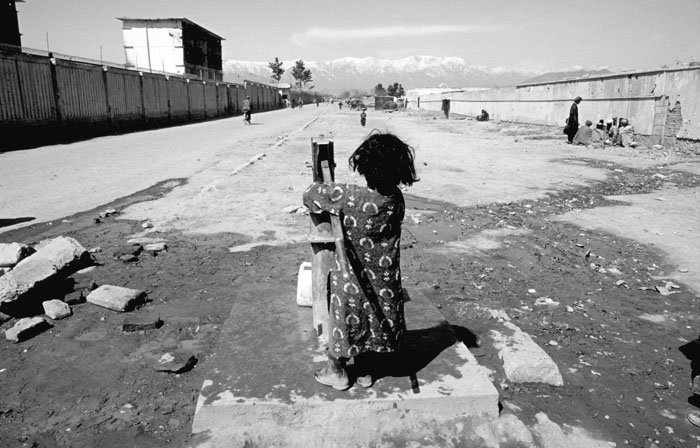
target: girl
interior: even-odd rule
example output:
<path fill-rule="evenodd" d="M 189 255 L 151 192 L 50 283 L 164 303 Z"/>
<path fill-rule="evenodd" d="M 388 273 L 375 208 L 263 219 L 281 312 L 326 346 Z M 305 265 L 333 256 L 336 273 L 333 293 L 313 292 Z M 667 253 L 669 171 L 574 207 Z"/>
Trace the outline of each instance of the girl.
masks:
<path fill-rule="evenodd" d="M 330 328 L 327 366 L 314 374 L 319 383 L 341 390 L 347 390 L 351 384 L 346 366 L 348 359 L 366 352 L 392 352 L 398 349 L 405 331 L 403 292 L 401 284 L 400 251 L 401 224 L 404 216 L 405 204 L 399 185 L 411 185 L 418 180 L 415 174 L 413 149 L 394 135 L 375 131 L 350 155 L 349 164 L 352 169 L 365 177 L 367 186 L 334 183 L 330 184 L 314 183 L 303 194 L 304 203 L 312 213 L 329 212 L 340 216 L 343 226 L 346 250 L 349 263 L 350 278 L 344 280 L 340 274 L 340 267 L 337 261 L 331 271 L 330 306 Z M 356 377 L 358 385 L 369 388 L 374 382 L 370 374 Z"/>

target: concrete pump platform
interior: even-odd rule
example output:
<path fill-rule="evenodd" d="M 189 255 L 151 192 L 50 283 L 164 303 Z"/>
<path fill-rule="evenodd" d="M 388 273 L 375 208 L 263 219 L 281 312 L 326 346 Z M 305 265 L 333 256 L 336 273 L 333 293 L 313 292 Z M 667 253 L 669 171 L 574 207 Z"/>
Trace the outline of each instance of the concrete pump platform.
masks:
<path fill-rule="evenodd" d="M 450 325 L 424 295 L 415 290 L 409 290 L 405 310 L 408 332 L 405 346 L 399 353 L 382 355 L 376 363 L 375 377 L 379 378 L 372 388 L 364 389 L 356 385 L 343 392 L 318 384 L 312 374 L 324 365 L 325 355 L 312 328 L 311 309 L 297 306 L 291 289 L 277 284 L 246 285 L 238 292 L 214 353 L 201 367 L 210 371 L 200 393 L 193 422 L 191 447 L 231 447 L 235 446 L 334 447 L 367 446 L 376 440 L 418 430 L 422 427 L 441 424 L 452 419 L 477 416 L 494 417 L 498 415 L 498 393 L 488 377 L 486 369 L 480 366 Z M 460 336 L 469 330 L 459 329 Z"/>

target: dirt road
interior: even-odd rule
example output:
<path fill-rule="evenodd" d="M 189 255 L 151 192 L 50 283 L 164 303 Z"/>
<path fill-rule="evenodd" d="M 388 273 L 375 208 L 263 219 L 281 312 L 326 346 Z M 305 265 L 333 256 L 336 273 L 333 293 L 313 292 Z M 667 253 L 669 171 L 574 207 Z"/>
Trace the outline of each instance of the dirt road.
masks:
<path fill-rule="evenodd" d="M 585 429 L 620 446 L 694 446 L 700 442 L 697 429 L 687 423 L 691 362 L 680 349 L 698 336 L 698 294 L 700 290 L 700 240 L 698 236 L 700 158 L 671 150 L 591 149 L 566 145 L 559 130 L 532 126 L 442 119 L 420 113 L 368 114 L 368 127 L 360 127 L 358 113 L 323 106 L 254 115 L 255 126 L 244 127 L 239 118 L 99 139 L 67 145 L 0 154 L 0 242 L 34 242 L 56 235 L 74 236 L 87 248 L 102 248 L 94 255 L 101 265 L 88 274 L 74 275 L 57 296 L 72 303 L 74 315 L 46 332 L 20 344 L 1 343 L 0 442 L 9 446 L 184 446 L 188 438 L 195 398 L 202 384 L 201 367 L 205 366 L 238 288 L 262 280 L 276 279 L 294 294 L 298 265 L 310 256 L 306 242 L 308 216 L 283 211 L 284 207 L 300 205 L 301 193 L 311 180 L 309 139 L 321 134 L 334 137 L 338 181 L 359 181 L 347 168 L 346 158 L 371 128 L 393 131 L 415 147 L 420 181 L 407 191 L 409 208 L 404 229 L 402 261 L 406 284 L 425 292 L 451 324 L 471 329 L 483 342 L 473 351 L 479 362 L 492 370 L 505 408 L 528 424 L 537 412 L 546 412 L 553 421 Z M 564 375 L 564 387 L 509 384 L 488 335 L 495 324 L 488 310 L 503 310 L 548 352 Z M 149 291 L 149 303 L 137 312 L 142 316 L 158 316 L 166 323 L 162 328 L 139 333 L 122 333 L 123 316 L 83 303 L 80 293 L 92 283 L 135 287 Z M 127 264 L 113 258 L 114 251 L 135 236 L 166 239 L 168 251 Z M 166 354 L 197 354 L 196 369 L 179 375 L 156 372 L 152 366 Z M 112 206 L 121 214 L 94 222 L 99 213 Z M 550 297 L 558 306 L 535 306 L 538 297 Z"/>

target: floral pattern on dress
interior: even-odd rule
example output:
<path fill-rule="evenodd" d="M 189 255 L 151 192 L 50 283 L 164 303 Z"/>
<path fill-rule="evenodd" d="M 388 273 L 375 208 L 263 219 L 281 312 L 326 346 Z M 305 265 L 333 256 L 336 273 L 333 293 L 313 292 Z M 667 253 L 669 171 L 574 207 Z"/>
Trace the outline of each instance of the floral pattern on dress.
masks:
<path fill-rule="evenodd" d="M 385 196 L 370 188 L 357 185 L 336 183 L 326 184 L 316 182 L 303 193 L 304 203 L 312 213 L 328 212 L 340 216 L 344 231 L 346 251 L 351 268 L 349 280 L 343 280 L 337 260 L 331 268 L 330 307 L 330 334 L 329 349 L 335 357 L 352 357 L 366 351 L 391 352 L 398 349 L 405 333 L 404 304 L 400 266 L 400 249 L 401 225 L 405 211 L 405 202 L 401 192 L 397 187 L 391 196 Z"/>

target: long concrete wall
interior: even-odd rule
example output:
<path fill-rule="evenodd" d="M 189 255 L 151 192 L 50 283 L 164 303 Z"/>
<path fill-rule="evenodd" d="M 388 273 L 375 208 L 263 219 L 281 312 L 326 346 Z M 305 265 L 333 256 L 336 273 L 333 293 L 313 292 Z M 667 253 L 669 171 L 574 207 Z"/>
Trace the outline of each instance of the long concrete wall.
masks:
<path fill-rule="evenodd" d="M 493 119 L 563 127 L 573 98 L 580 96 L 584 99 L 579 106 L 579 117 L 581 121 L 626 117 L 631 121 L 637 133 L 659 141 L 677 138 L 700 140 L 700 67 L 632 73 L 528 85 L 479 91 L 457 91 L 423 95 L 409 95 L 409 107 L 438 111 L 442 110 L 443 100 L 450 99 L 450 112 L 476 117 L 485 108 Z"/>
<path fill-rule="evenodd" d="M 251 97 L 254 111 L 272 110 L 284 106 L 275 86 L 247 81 L 242 85 L 177 77 L 28 54 L 0 52 L 0 151 L 29 147 L 96 136 L 229 116 L 241 113 L 242 104 L 247 92 Z"/>

